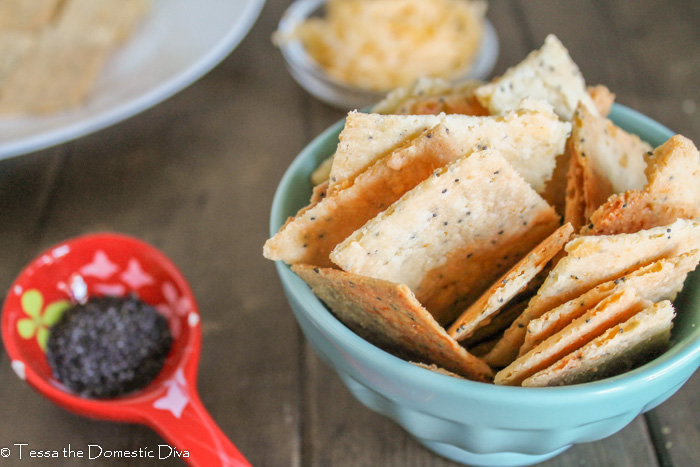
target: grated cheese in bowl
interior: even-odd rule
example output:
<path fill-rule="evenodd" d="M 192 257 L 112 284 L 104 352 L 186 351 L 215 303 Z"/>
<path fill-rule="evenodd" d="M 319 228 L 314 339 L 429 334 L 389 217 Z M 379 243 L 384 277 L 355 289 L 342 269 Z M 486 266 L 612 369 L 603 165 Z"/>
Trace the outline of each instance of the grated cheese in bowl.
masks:
<path fill-rule="evenodd" d="M 384 91 L 409 84 L 422 77 L 458 78 L 468 72 L 479 51 L 484 33 L 484 18 L 487 6 L 483 0 L 329 0 L 325 6 L 325 15 L 308 18 L 297 26 L 291 34 L 274 36 L 278 45 L 294 40 L 299 40 L 308 54 L 330 77 L 351 86 L 374 91 Z"/>

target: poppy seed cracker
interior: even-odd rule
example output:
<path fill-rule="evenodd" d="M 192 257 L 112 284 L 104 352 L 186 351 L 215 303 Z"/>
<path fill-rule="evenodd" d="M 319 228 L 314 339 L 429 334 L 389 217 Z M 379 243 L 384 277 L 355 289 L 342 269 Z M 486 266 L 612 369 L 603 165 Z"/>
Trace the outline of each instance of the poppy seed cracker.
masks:
<path fill-rule="evenodd" d="M 330 255 L 333 262 L 347 271 L 408 285 L 423 305 L 443 324 L 449 324 L 469 304 L 478 298 L 494 281 L 558 227 L 559 219 L 553 209 L 529 186 L 497 151 L 484 142 L 473 152 L 440 169 L 435 170 L 432 175 L 337 246 Z"/>

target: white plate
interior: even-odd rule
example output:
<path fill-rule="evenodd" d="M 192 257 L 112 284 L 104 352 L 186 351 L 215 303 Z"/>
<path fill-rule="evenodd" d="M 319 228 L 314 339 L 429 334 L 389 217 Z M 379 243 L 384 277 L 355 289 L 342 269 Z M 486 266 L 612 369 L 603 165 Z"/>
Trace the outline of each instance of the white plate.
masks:
<path fill-rule="evenodd" d="M 87 102 L 79 108 L 47 116 L 27 118 L 0 118 L 0 159 L 31 152 L 73 139 L 109 126 L 134 115 L 166 99 L 192 83 L 214 67 L 236 47 L 254 24 L 264 4 L 264 0 L 152 0 L 152 9 L 126 45 L 119 48 L 108 62 Z"/>

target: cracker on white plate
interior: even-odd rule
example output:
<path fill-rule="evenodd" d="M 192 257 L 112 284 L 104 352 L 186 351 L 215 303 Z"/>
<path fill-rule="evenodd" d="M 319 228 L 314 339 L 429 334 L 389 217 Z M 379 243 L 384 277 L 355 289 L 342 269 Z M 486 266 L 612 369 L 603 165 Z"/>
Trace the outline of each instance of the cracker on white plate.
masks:
<path fill-rule="evenodd" d="M 623 323 L 612 327 L 603 334 L 579 349 L 523 381 L 522 386 L 532 387 L 570 385 L 593 381 L 623 373 L 655 357 L 668 346 L 675 313 L 671 301 L 661 301 L 641 311 Z"/>
<path fill-rule="evenodd" d="M 621 194 L 613 195 L 591 215 L 590 222 L 581 232 L 586 235 L 627 233 L 671 223 L 679 218 L 690 219 L 700 218 L 700 154 L 691 140 L 680 135 L 676 135 L 647 155 L 646 177 L 649 181 L 642 189 L 630 189 Z"/>
<path fill-rule="evenodd" d="M 628 234 L 621 234 L 609 236 L 583 236 L 570 241 L 565 247 L 567 255 L 560 260 L 552 270 L 537 294 L 530 302 L 528 307 L 505 332 L 503 338 L 486 357 L 487 362 L 494 367 L 503 367 L 510 363 L 517 357 L 519 349 L 524 342 L 528 323 L 554 308 L 605 282 L 613 280 L 659 259 L 673 257 L 689 251 L 700 249 L 700 222 L 679 219 L 672 224 Z"/>
<path fill-rule="evenodd" d="M 545 239 L 501 277 L 482 295 L 459 316 L 448 329 L 448 333 L 457 340 L 461 341 L 472 335 L 474 331 L 491 321 L 493 315 L 497 313 L 512 299 L 526 288 L 530 282 L 563 247 L 573 233 L 573 229 L 570 224 L 565 224 Z"/>
<path fill-rule="evenodd" d="M 413 139 L 410 144 L 381 159 L 354 178 L 350 186 L 324 198 L 321 202 L 309 209 L 304 209 L 265 244 L 263 252 L 267 259 L 282 260 L 290 264 L 302 263 L 333 267 L 328 255 L 335 246 L 426 178 L 435 170 L 463 155 L 467 150 L 489 136 L 495 146 L 512 165 L 519 167 L 529 176 L 525 179 L 535 186 L 542 186 L 546 178 L 550 176 L 556 154 L 560 152 L 571 125 L 561 122 L 546 104 L 525 101 L 525 108 L 497 117 L 476 117 L 456 115 L 445 116 L 442 123 Z"/>
<path fill-rule="evenodd" d="M 410 85 L 397 88 L 387 94 L 386 97 L 374 105 L 371 109 L 372 112 L 383 114 L 397 114 L 397 110 L 408 102 L 438 96 L 456 93 L 467 93 L 471 92 L 482 83 L 474 80 L 455 85 L 455 84 L 443 78 L 427 77 L 422 77 Z M 398 112 L 400 115 L 404 112 Z"/>
<path fill-rule="evenodd" d="M 484 143 L 474 152 L 461 157 L 449 165 L 436 170 L 425 180 L 338 245 L 330 255 L 333 262 L 347 271 L 408 285 L 441 325 L 449 324 L 469 304 L 478 298 L 496 279 L 557 228 L 560 220 L 554 211 L 518 174 L 497 150 Z"/>
<path fill-rule="evenodd" d="M 532 52 L 519 64 L 510 68 L 500 77 L 482 86 L 475 91 L 477 98 L 492 115 L 500 114 L 518 107 L 521 100 L 527 97 L 543 99 L 553 105 L 556 113 L 565 120 L 570 120 L 579 102 L 591 111 L 597 114 L 597 109 L 586 87 L 585 81 L 578 67 L 571 58 L 568 51 L 555 35 L 549 35 L 540 49 Z"/>
<path fill-rule="evenodd" d="M 627 320 L 646 307 L 650 306 L 652 302 L 642 298 L 631 287 L 626 287 L 621 290 L 600 301 L 597 305 L 569 324 L 560 331 L 548 338 L 535 348 L 517 359 L 508 366 L 496 374 L 494 382 L 500 385 L 519 385 L 527 378 L 553 364 L 570 353 L 578 349 L 603 333 L 608 329 Z"/>
<path fill-rule="evenodd" d="M 336 315 L 343 323 L 360 336 L 375 344 L 396 351 L 406 351 L 426 361 L 422 363 L 434 364 L 466 378 L 478 381 L 489 381 L 492 377 L 492 371 L 483 361 L 468 352 L 449 336 L 416 299 L 412 292 L 404 285 L 366 277 L 334 269 L 319 268 L 308 265 L 294 265 L 291 269 L 310 285 L 313 291 Z"/>
<path fill-rule="evenodd" d="M 563 304 L 547 312 L 540 317 L 529 322 L 524 343 L 518 352 L 520 357 L 557 332 L 608 296 L 624 287 L 633 287 L 641 297 L 654 302 L 665 300 L 674 300 L 677 294 L 682 288 L 688 273 L 696 268 L 700 258 L 700 250 L 694 250 L 674 257 L 659 260 L 612 281 L 607 282 L 595 287 L 582 295 Z"/>
<path fill-rule="evenodd" d="M 25 115 L 48 113 L 76 107 L 87 99 L 114 47 L 128 36 L 146 11 L 146 0 L 71 0 L 64 5 L 50 27 L 42 29 L 31 51 L 23 56 L 5 76 L 0 98 L 0 114 Z"/>

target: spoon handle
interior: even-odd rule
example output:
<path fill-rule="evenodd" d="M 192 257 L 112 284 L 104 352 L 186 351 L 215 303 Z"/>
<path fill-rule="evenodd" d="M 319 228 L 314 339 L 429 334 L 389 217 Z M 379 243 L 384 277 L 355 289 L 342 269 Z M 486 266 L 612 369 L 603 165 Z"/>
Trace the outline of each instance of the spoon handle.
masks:
<path fill-rule="evenodd" d="M 151 427 L 163 437 L 167 444 L 159 445 L 158 452 L 153 454 L 159 458 L 180 458 L 189 465 L 195 467 L 213 466 L 242 467 L 251 467 L 251 465 L 220 429 L 202 403 L 195 391 L 179 391 L 171 389 L 166 396 L 143 408 L 141 414 L 144 418 L 143 423 Z"/>

